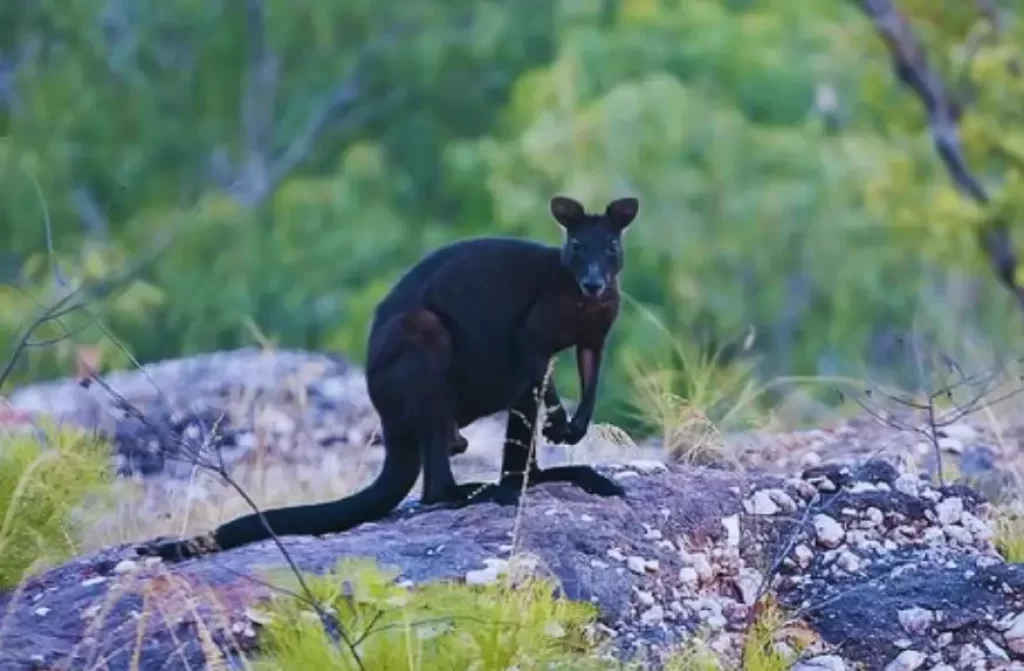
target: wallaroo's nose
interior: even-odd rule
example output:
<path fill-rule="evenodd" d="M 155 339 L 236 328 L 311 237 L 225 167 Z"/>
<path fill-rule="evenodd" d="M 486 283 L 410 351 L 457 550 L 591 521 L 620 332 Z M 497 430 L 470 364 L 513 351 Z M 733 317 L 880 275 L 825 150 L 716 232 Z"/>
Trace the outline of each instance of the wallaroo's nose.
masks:
<path fill-rule="evenodd" d="M 580 286 L 584 294 L 589 296 L 596 297 L 603 293 L 606 284 L 600 278 L 586 277 L 581 281 Z"/>

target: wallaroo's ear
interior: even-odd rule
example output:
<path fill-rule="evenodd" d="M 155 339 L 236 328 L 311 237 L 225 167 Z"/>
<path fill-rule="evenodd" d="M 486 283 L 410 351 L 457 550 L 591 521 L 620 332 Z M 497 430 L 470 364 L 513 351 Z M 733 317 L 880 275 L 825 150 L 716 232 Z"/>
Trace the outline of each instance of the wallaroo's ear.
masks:
<path fill-rule="evenodd" d="M 639 206 L 638 199 L 633 197 L 627 197 L 614 200 L 607 205 L 605 213 L 614 225 L 621 229 L 623 229 L 631 223 L 637 215 Z"/>
<path fill-rule="evenodd" d="M 565 227 L 570 227 L 582 221 L 584 217 L 584 209 L 582 205 L 574 199 L 563 196 L 554 196 L 550 202 L 550 207 L 551 213 L 556 220 Z"/>

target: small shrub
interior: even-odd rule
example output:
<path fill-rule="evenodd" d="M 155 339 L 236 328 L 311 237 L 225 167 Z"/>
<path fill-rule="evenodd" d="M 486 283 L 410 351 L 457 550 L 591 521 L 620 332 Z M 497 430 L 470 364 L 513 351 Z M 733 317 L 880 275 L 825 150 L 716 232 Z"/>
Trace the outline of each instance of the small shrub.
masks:
<path fill-rule="evenodd" d="M 82 527 L 74 515 L 79 506 L 105 490 L 113 480 L 110 444 L 93 435 L 77 429 L 42 427 L 41 432 L 0 433 L 0 589 L 6 589 L 18 583 L 33 567 L 49 561 L 58 561 L 74 554 L 76 538 Z"/>
<path fill-rule="evenodd" d="M 350 640 L 354 641 L 363 668 L 396 671 L 466 670 L 483 671 L 608 668 L 594 654 L 594 645 L 585 634 L 597 611 L 593 605 L 552 597 L 552 587 L 546 580 L 530 579 L 515 584 L 503 583 L 482 587 L 436 582 L 408 589 L 394 583 L 397 572 L 381 569 L 365 559 L 344 559 L 326 576 L 311 575 L 306 578 L 313 594 L 337 619 Z M 354 671 L 359 668 L 350 650 L 343 643 L 336 646 L 327 636 L 315 612 L 304 602 L 291 596 L 279 598 L 267 606 L 269 621 L 263 643 L 264 654 L 253 666 L 262 671 L 285 669 L 314 669 Z"/>
<path fill-rule="evenodd" d="M 998 550 L 1008 563 L 1019 563 L 1024 562 L 1024 518 L 1018 513 L 1007 510 L 1000 513 L 994 524 L 995 528 L 994 542 Z"/>

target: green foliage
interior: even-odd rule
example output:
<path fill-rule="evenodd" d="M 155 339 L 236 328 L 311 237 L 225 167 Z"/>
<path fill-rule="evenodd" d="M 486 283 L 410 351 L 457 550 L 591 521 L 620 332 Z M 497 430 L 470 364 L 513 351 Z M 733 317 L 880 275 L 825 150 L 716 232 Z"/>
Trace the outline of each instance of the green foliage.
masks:
<path fill-rule="evenodd" d="M 305 576 L 314 595 L 335 616 L 351 640 L 358 641 L 357 650 L 365 668 L 419 671 L 470 669 L 482 671 L 600 668 L 598 660 L 585 657 L 593 649 L 583 631 L 592 622 L 596 611 L 592 605 L 553 597 L 551 583 L 534 578 L 513 586 L 503 583 L 482 587 L 436 582 L 409 589 L 395 584 L 397 572 L 379 568 L 368 560 L 344 558 L 329 574 Z M 253 667 L 257 669 L 358 669 L 349 648 L 332 644 L 313 609 L 294 597 L 280 597 L 266 610 L 270 618 L 263 640 L 264 655 Z"/>
<path fill-rule="evenodd" d="M 0 433 L 0 589 L 6 589 L 18 583 L 26 573 L 44 562 L 58 561 L 75 554 L 75 538 L 79 531 L 78 507 L 85 503 L 98 505 L 106 488 L 113 478 L 109 443 L 76 429 L 46 427 L 41 433 L 43 440 L 30 432 Z"/>
<path fill-rule="evenodd" d="M 20 287 L 0 294 L 0 341 L 9 340 L 41 302 L 53 299 L 43 222 L 50 221 L 57 256 L 77 281 L 90 255 L 100 254 L 107 269 L 144 253 L 157 235 L 173 234 L 173 245 L 127 289 L 94 306 L 134 355 L 143 361 L 252 343 L 254 330 L 283 346 L 337 349 L 360 360 L 375 302 L 407 265 L 437 245 L 481 233 L 519 235 L 557 243 L 561 232 L 546 210 L 551 194 L 567 191 L 593 209 L 626 192 L 641 198 L 641 215 L 628 232 L 624 289 L 630 297 L 613 334 L 597 417 L 635 430 L 651 423 L 635 413 L 637 370 L 662 371 L 665 390 L 690 404 L 707 405 L 694 394 L 740 395 L 777 376 L 857 376 L 884 361 L 886 334 L 911 328 L 972 330 L 996 349 L 1017 342 L 1018 318 L 978 252 L 977 229 L 997 215 L 1018 222 L 1024 199 L 1024 142 L 1017 107 L 1024 84 L 1004 63 L 1018 55 L 1024 32 L 1020 20 L 992 31 L 971 3 L 902 1 L 932 60 L 954 88 L 972 92 L 961 122 L 967 157 L 994 195 L 984 212 L 955 193 L 934 148 L 919 101 L 898 84 L 876 29 L 849 0 L 799 5 L 784 0 L 660 2 L 653 0 L 395 3 L 266 0 L 268 48 L 278 57 L 273 99 L 247 99 L 251 59 L 243 2 L 131 3 L 132 11 L 100 0 L 28 3 L 20 0 L 0 14 L 0 55 L 16 54 L 18 108 L 0 106 L 0 279 Z M 264 197 L 249 205 L 227 186 L 262 157 L 286 154 L 337 86 L 358 71 L 358 96 L 312 140 L 309 152 Z M 67 372 L 70 345 L 61 352 L 30 351 L 18 381 Z M 555 380 L 568 397 L 578 395 L 573 364 L 563 357 Z M 104 336 L 81 315 L 81 344 L 100 346 Z M 705 372 L 726 369 L 731 381 L 712 392 Z M 254 141 L 252 112 L 268 117 L 268 134 Z M 104 366 L 125 364 L 116 347 L 104 345 Z M 831 91 L 834 110 L 820 101 Z"/>

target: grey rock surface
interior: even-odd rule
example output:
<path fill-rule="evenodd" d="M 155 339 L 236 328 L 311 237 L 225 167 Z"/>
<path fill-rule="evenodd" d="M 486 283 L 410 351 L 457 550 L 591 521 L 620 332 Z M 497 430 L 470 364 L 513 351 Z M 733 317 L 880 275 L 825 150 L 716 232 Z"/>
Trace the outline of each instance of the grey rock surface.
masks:
<path fill-rule="evenodd" d="M 1024 568 L 1005 563 L 992 548 L 984 503 L 964 486 L 937 490 L 918 480 L 915 494 L 895 490 L 894 470 L 874 463 L 861 469 L 807 474 L 807 478 L 746 478 L 734 472 L 644 462 L 600 467 L 626 486 L 626 500 L 598 498 L 562 484 L 541 485 L 528 494 L 519 532 L 519 549 L 536 557 L 541 571 L 554 578 L 568 598 L 596 601 L 618 657 L 644 660 L 654 669 L 666 653 L 700 629 L 726 649 L 736 649 L 763 587 L 820 637 L 808 658 L 838 656 L 850 668 L 882 669 L 914 658 L 964 668 L 959 659 L 979 655 L 983 669 L 998 659 L 1024 660 Z M 0 669 L 89 668 L 99 658 L 111 670 L 128 669 L 137 653 L 143 668 L 204 669 L 206 665 L 195 619 L 200 618 L 224 652 L 236 656 L 259 646 L 259 627 L 246 619 L 245 608 L 270 594 L 257 580 L 264 569 L 285 567 L 271 540 L 178 564 L 143 564 L 128 547 L 118 547 L 80 558 L 29 579 L 20 590 L 0 596 L 0 612 L 8 613 L 0 631 Z M 484 568 L 489 558 L 506 558 L 516 520 L 516 509 L 484 504 L 459 510 L 424 509 L 410 503 L 385 520 L 321 539 L 287 538 L 283 540 L 302 569 L 323 572 L 342 557 L 361 555 L 398 568 L 413 583 L 442 579 L 462 580 Z M 844 528 L 841 543 L 817 543 L 812 519 L 825 514 Z M 745 504 L 762 489 L 782 504 L 770 515 Z M 124 574 L 115 568 L 129 558 L 140 567 Z M 960 510 L 956 519 L 936 513 L 941 508 Z M 252 636 L 230 636 L 238 628 L 252 631 Z"/>

